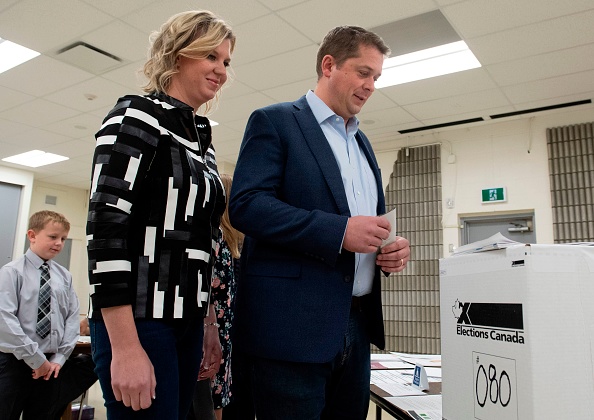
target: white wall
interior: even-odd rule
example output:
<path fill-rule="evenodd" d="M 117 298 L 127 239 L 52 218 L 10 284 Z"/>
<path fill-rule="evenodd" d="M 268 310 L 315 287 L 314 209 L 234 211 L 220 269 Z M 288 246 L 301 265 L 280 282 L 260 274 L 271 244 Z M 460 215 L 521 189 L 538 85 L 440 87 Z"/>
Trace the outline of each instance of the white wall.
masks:
<path fill-rule="evenodd" d="M 378 160 L 382 170 L 385 188 L 392 172 L 392 157 L 396 154 L 395 149 L 419 145 L 441 143 L 442 151 L 442 184 L 444 257 L 449 255 L 449 245 L 460 246 L 460 216 L 485 215 L 534 211 L 537 243 L 553 243 L 553 234 L 547 147 L 546 142 L 546 128 L 590 122 L 594 121 L 594 110 L 591 108 L 538 115 L 533 117 L 499 122 L 478 126 L 466 126 L 433 134 L 420 134 L 415 136 L 399 137 L 375 146 Z M 503 203 L 481 204 L 481 190 L 489 187 L 507 187 L 507 201 Z M 454 208 L 448 209 L 445 204 L 447 198 L 454 199 Z M 381 152 L 382 148 L 390 151 Z"/>

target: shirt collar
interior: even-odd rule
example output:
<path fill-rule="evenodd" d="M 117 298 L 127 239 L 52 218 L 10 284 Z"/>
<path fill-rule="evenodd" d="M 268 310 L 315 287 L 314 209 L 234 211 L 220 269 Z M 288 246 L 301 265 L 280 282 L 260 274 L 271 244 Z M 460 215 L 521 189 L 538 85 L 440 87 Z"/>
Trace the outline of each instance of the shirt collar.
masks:
<path fill-rule="evenodd" d="M 309 90 L 306 95 L 306 99 L 318 123 L 321 124 L 325 121 L 332 117 L 337 116 L 327 105 L 324 101 L 323 101 L 311 90 Z M 355 127 L 358 127 L 359 121 L 355 115 L 348 120 L 348 125 L 355 124 Z"/>
<path fill-rule="evenodd" d="M 32 265 L 38 269 L 40 269 L 44 262 L 47 262 L 49 267 L 49 265 L 51 260 L 45 261 L 29 248 L 26 253 L 26 257 L 32 264 Z"/>

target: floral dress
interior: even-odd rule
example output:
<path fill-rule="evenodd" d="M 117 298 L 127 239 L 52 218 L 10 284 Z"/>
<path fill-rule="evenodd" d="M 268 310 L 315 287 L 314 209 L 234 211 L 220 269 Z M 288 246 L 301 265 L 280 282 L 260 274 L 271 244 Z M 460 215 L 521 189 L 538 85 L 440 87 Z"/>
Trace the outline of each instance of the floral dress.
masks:
<path fill-rule="evenodd" d="M 236 282 L 234 266 L 235 262 L 221 232 L 217 241 L 216 254 L 212 283 L 211 296 L 211 302 L 214 304 L 217 321 L 219 324 L 219 336 L 222 348 L 223 363 L 221 364 L 220 369 L 213 380 L 212 393 L 214 408 L 221 408 L 226 406 L 230 403 L 231 395 L 231 385 L 232 381 L 231 372 L 231 355 L 232 345 L 230 335 L 230 331 L 233 320 L 233 307 L 236 288 Z"/>

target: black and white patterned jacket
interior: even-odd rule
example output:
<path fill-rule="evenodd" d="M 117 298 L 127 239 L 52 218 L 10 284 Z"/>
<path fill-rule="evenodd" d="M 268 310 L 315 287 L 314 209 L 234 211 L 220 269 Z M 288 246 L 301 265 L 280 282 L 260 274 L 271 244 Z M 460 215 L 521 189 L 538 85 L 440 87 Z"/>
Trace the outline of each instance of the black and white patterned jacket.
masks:
<path fill-rule="evenodd" d="M 219 230 L 220 219 L 225 207 L 225 194 L 218 172 L 211 140 L 211 128 L 207 118 L 195 115 L 191 107 L 167 95 L 123 96 L 106 117 L 96 136 L 96 148 L 94 152 L 87 232 L 90 283 L 92 287 L 92 318 L 101 318 L 100 308 L 131 304 L 135 318 L 159 318 L 166 319 L 204 317 L 209 298 L 215 245 Z"/>

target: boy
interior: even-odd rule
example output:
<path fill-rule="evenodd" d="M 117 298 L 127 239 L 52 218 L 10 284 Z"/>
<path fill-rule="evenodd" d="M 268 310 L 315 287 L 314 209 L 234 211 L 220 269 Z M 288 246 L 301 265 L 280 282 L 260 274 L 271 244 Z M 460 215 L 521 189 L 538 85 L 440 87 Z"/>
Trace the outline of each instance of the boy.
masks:
<path fill-rule="evenodd" d="M 0 420 L 18 419 L 22 411 L 23 419 L 50 420 L 58 419 L 67 405 L 95 381 L 92 364 L 68 358 L 74 349 L 79 336 L 79 304 L 69 271 L 52 260 L 62 250 L 70 229 L 70 223 L 63 215 L 52 211 L 38 211 L 30 217 L 27 235 L 31 246 L 24 255 L 0 268 Z"/>

